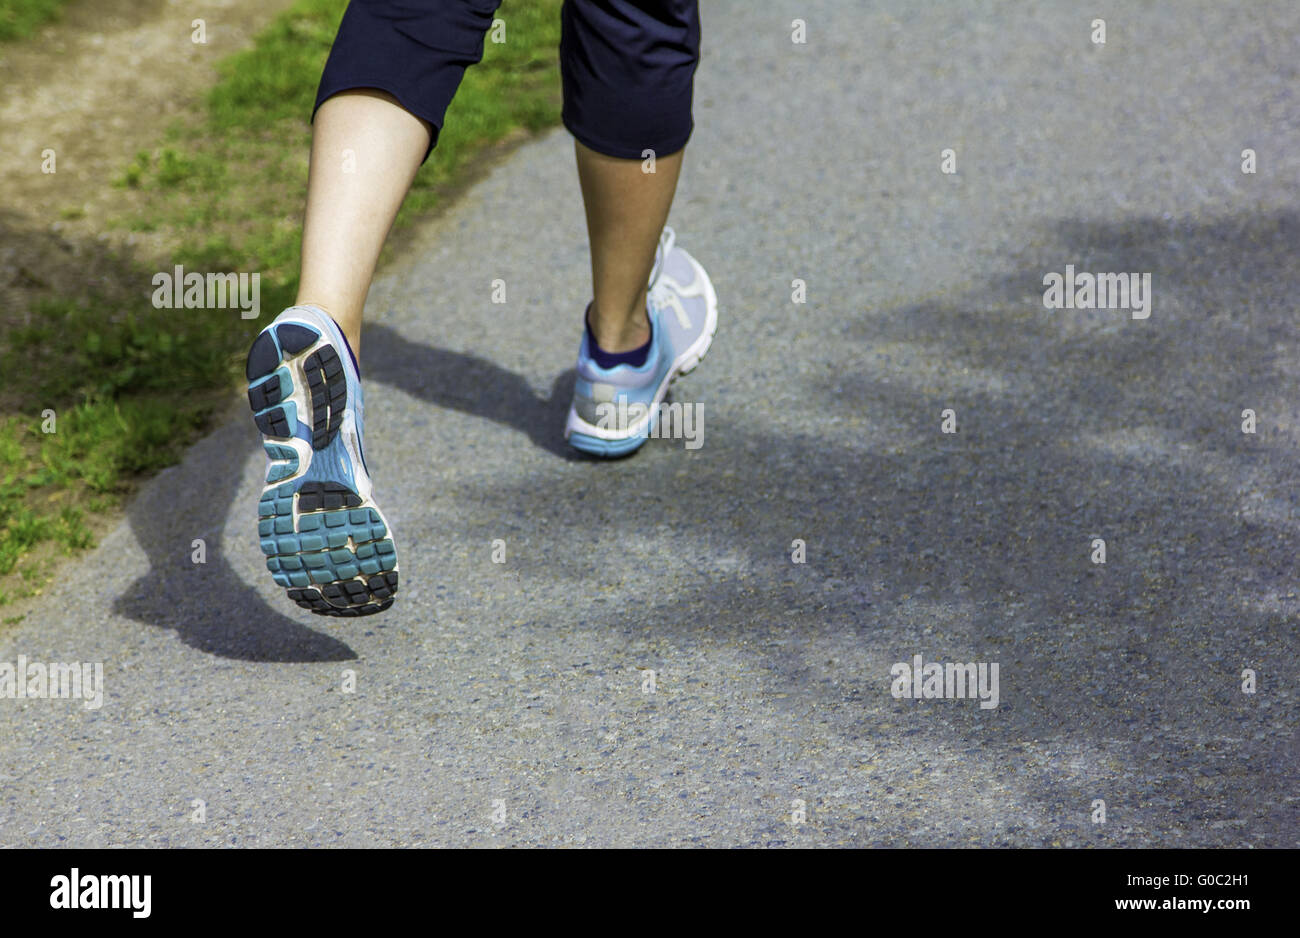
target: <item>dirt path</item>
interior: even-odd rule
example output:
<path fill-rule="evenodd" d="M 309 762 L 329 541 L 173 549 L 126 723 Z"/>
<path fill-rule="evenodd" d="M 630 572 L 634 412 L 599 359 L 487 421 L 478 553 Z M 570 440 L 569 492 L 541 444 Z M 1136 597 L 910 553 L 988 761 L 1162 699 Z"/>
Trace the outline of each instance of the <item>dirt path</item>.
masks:
<path fill-rule="evenodd" d="M 65 294 L 71 277 L 85 286 L 110 287 L 116 265 L 111 249 L 136 249 L 135 235 L 105 230 L 104 220 L 125 214 L 137 194 L 111 185 L 135 152 L 155 146 L 163 130 L 174 120 L 196 113 L 204 92 L 216 79 L 215 63 L 243 47 L 292 0 L 79 0 L 69 5 L 60 20 L 28 40 L 0 48 L 0 82 L 6 90 L 0 105 L 0 171 L 5 181 L 0 213 L 0 319 L 20 314 L 32 299 L 60 284 Z M 194 43 L 192 21 L 203 19 L 206 43 Z M 42 172 L 43 153 L 53 150 L 55 173 Z"/>
<path fill-rule="evenodd" d="M 148 266 L 162 263 L 170 247 L 157 236 L 140 236 L 106 223 L 129 215 L 140 192 L 112 185 L 137 151 L 155 148 L 170 122 L 200 118 L 203 95 L 217 78 L 215 63 L 243 47 L 293 0 L 74 0 L 58 21 L 26 40 L 0 46 L 0 174 L 0 349 L 14 325 L 27 324 L 34 304 L 43 299 L 97 293 L 118 299 L 142 294 L 133 260 Z M 28 568 L 68 562 L 47 542 L 23 561 Z M 87 520 L 97 540 L 118 521 L 118 511 L 94 514 Z M 3 618 L 11 622 L 21 618 L 42 593 L 4 605 Z M 0 387 L 0 420 L 16 410 L 21 393 Z M 206 44 L 193 43 L 191 22 L 203 18 Z M 53 150 L 55 173 L 42 172 L 46 150 Z M 16 571 L 9 582 L 0 577 L 0 594 L 19 584 Z"/>

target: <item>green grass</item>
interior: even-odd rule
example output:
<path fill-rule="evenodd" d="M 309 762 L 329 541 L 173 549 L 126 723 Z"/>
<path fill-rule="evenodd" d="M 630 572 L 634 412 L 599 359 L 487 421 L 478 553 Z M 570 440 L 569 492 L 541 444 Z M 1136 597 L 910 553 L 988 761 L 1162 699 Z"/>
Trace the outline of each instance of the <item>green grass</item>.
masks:
<path fill-rule="evenodd" d="M 40 547 L 69 552 L 91 544 L 85 516 L 118 503 L 136 478 L 172 464 L 241 379 L 243 358 L 254 333 L 294 299 L 310 140 L 309 119 L 319 76 L 347 0 L 300 0 L 260 34 L 253 47 L 223 61 L 200 116 L 167 127 L 155 148 L 137 153 L 113 181 L 136 196 L 138 208 L 116 220 L 117 228 L 161 236 L 170 247 L 167 264 L 203 272 L 259 272 L 261 318 L 242 321 L 237 310 L 156 310 L 149 301 L 152 271 L 122 256 L 118 289 L 99 288 L 42 300 L 6 338 L 0 366 L 24 377 L 13 416 L 0 419 L 0 603 L 39 589 Z M 434 153 L 420 171 L 397 221 L 398 229 L 437 206 L 466 176 L 484 150 L 521 129 L 533 131 L 558 123 L 560 103 L 557 55 L 560 0 L 506 0 L 498 14 L 506 23 L 507 43 L 485 42 L 484 62 L 467 72 Z M 55 411 L 55 433 L 44 433 L 42 413 Z"/>
<path fill-rule="evenodd" d="M 260 271 L 264 295 L 269 288 L 275 303 L 287 306 L 296 287 L 300 226 L 310 142 L 309 117 L 321 68 L 346 4 L 341 0 L 302 0 L 260 34 L 253 48 L 228 58 L 220 68 L 222 79 L 207 97 L 207 121 L 200 127 L 173 126 L 156 149 L 138 154 L 116 183 L 145 192 L 147 208 L 127 223 L 135 230 L 178 233 L 176 262 L 195 269 Z M 468 71 L 449 112 L 436 149 L 417 176 L 397 220 L 398 229 L 436 206 L 478 153 L 518 129 L 536 131 L 559 122 L 558 54 L 560 0 L 506 0 L 498 14 L 506 23 L 506 43 L 485 42 L 484 62 Z"/>
<path fill-rule="evenodd" d="M 40 26 L 56 17 L 68 0 L 0 0 L 0 42 L 25 38 L 30 35 Z"/>

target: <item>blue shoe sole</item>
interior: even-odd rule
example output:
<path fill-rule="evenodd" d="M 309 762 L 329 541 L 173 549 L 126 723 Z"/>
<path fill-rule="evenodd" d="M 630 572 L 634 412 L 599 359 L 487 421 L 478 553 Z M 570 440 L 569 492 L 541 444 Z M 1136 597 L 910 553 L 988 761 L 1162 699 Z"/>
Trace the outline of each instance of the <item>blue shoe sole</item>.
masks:
<path fill-rule="evenodd" d="M 379 613 L 392 605 L 398 584 L 396 548 L 381 513 L 354 490 L 350 473 L 337 469 L 350 463 L 338 430 L 348 401 L 347 380 L 337 348 L 318 330 L 302 323 L 289 322 L 271 325 L 255 339 L 247 360 L 248 400 L 271 462 L 259 504 L 258 534 L 268 570 L 296 604 L 317 614 L 350 617 Z M 310 409 L 311 444 L 295 438 Z M 301 387 L 300 375 L 307 377 L 303 394 L 294 393 Z"/>

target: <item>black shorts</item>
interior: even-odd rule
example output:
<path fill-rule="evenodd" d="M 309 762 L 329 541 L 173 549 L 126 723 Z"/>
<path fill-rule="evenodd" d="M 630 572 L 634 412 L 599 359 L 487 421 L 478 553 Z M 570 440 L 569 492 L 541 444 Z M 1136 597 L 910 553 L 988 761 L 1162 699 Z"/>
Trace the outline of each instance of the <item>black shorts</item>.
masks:
<path fill-rule="evenodd" d="M 598 152 L 618 158 L 643 159 L 648 149 L 658 156 L 671 155 L 686 145 L 692 130 L 692 91 L 700 38 L 697 0 L 565 0 L 562 9 L 561 63 L 564 125 L 580 142 Z M 342 90 L 377 88 L 394 96 L 405 109 L 433 125 L 432 151 L 451 101 L 467 67 L 481 61 L 485 38 L 501 0 L 350 0 L 321 78 L 315 108 Z M 507 2 L 505 13 L 506 41 L 510 40 Z"/>

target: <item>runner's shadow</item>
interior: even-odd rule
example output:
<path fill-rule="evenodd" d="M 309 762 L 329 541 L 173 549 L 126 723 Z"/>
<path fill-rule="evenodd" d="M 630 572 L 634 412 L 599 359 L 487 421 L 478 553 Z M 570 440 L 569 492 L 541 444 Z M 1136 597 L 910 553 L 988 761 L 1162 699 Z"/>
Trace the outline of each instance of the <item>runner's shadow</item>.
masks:
<path fill-rule="evenodd" d="M 255 506 L 234 507 L 249 458 L 260 449 L 260 440 L 250 420 L 232 419 L 193 446 L 182 463 L 147 482 L 126 512 L 134 535 L 148 557 L 151 569 L 114 602 L 114 612 L 149 625 L 175 629 L 184 643 L 206 653 L 239 660 L 275 662 L 317 662 L 355 659 L 357 655 L 347 644 L 287 616 L 270 604 L 227 560 L 220 549 L 228 517 L 244 518 L 248 543 L 255 543 Z M 556 376 L 548 398 L 539 397 L 522 377 L 481 358 L 411 343 L 390 327 L 372 325 L 365 330 L 369 359 L 383 366 L 374 368 L 373 383 L 389 384 L 433 404 L 489 419 L 517 429 L 539 448 L 564 459 L 587 459 L 566 446 L 561 430 L 574 384 L 573 368 Z M 193 541 L 198 537 L 205 541 L 206 563 L 192 562 Z"/>
<path fill-rule="evenodd" d="M 554 378 L 548 398 L 540 398 L 522 376 L 514 373 L 482 358 L 409 342 L 394 328 L 378 324 L 365 327 L 365 358 L 378 364 L 366 374 L 366 379 L 389 385 L 430 403 L 509 426 L 524 434 L 536 447 L 568 461 L 591 461 L 589 457 L 569 447 L 562 433 L 577 373 L 571 368 Z"/>
<path fill-rule="evenodd" d="M 181 465 L 166 470 L 146 485 L 128 508 L 128 519 L 136 539 L 149 558 L 150 568 L 113 604 L 116 613 L 150 625 L 175 629 L 184 643 L 206 653 L 239 660 L 277 662 L 341 661 L 357 657 L 347 644 L 294 620 L 273 608 L 233 568 L 221 550 L 226 521 L 241 485 L 248 459 L 260 446 L 252 423 L 229 422 L 191 448 Z M 249 504 L 245 511 L 249 541 L 256 541 L 255 507 Z M 193 544 L 195 538 L 203 538 L 206 563 L 192 562 Z M 295 608 L 285 599 L 286 608 Z"/>

